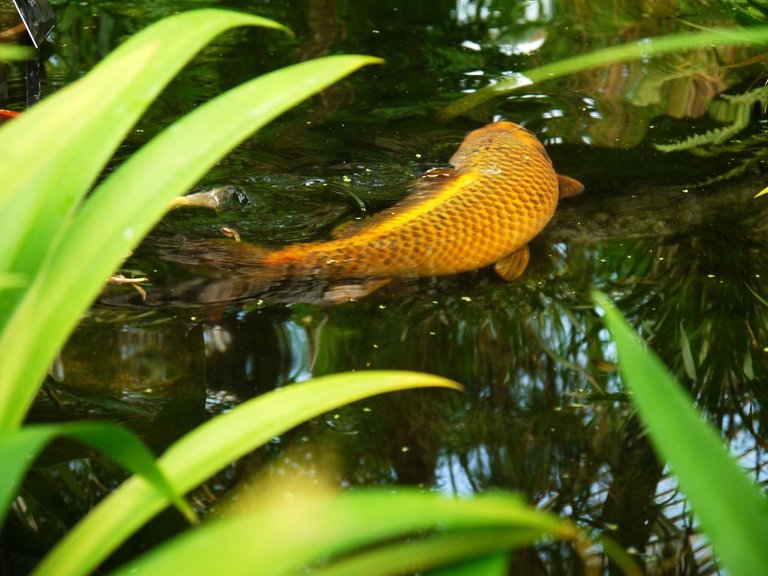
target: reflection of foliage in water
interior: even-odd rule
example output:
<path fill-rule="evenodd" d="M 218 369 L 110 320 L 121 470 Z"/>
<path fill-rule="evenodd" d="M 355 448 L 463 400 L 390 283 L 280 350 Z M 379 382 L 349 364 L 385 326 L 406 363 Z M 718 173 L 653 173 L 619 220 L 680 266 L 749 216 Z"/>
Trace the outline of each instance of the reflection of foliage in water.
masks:
<path fill-rule="evenodd" d="M 603 147 L 634 147 L 644 139 L 653 119 L 660 116 L 697 118 L 705 113 L 708 103 L 721 92 L 752 73 L 748 68 L 729 66 L 745 60 L 751 51 L 743 47 L 694 48 L 686 52 L 616 63 L 573 75 L 565 82 L 545 82 L 539 86 L 539 113 L 547 126 L 546 136 L 554 141 L 584 141 Z M 573 55 L 573 46 L 589 47 L 582 52 L 589 52 L 623 43 L 630 44 L 679 33 L 735 24 L 719 6 L 699 3 L 671 2 L 618 2 L 602 3 L 572 2 L 566 14 L 560 13 L 554 18 L 544 10 L 530 10 L 531 14 L 517 19 L 518 25 L 529 17 L 527 33 L 533 28 L 540 32 L 540 41 L 534 45 L 521 39 L 511 44 L 513 25 L 500 34 L 489 34 L 488 48 L 517 55 L 517 59 L 505 61 L 501 72 L 484 80 L 480 87 L 499 84 L 489 95 L 506 95 L 510 104 L 509 118 L 531 101 L 530 89 L 502 88 L 512 75 Z M 497 102 L 481 105 L 470 112 L 473 117 L 485 121 L 500 110 Z M 487 10 L 479 21 L 494 22 L 504 11 Z"/>
<path fill-rule="evenodd" d="M 703 133 L 691 135 L 682 140 L 666 144 L 657 144 L 656 148 L 664 152 L 688 151 L 699 156 L 715 156 L 725 154 L 740 157 L 735 167 L 720 175 L 707 179 L 705 183 L 709 184 L 739 176 L 747 171 L 757 169 L 764 161 L 768 152 L 766 146 L 768 131 L 762 126 L 757 134 L 750 134 L 743 138 L 733 139 L 738 133 L 748 128 L 758 104 L 763 112 L 768 104 L 768 85 L 734 95 L 724 94 L 712 102 L 708 109 L 709 116 L 719 123 L 727 123 L 727 125 L 711 129 Z"/>

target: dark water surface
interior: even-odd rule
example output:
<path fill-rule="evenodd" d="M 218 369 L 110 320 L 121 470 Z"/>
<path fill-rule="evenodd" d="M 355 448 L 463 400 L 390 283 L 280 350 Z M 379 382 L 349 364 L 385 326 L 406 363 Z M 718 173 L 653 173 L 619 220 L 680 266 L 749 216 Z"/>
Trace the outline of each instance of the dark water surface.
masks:
<path fill-rule="evenodd" d="M 530 502 L 606 532 L 635 553 L 652 574 L 713 574 L 711 550 L 698 534 L 675 484 L 651 451 L 616 372 L 614 350 L 588 297 L 592 288 L 605 290 L 687 387 L 745 465 L 764 481 L 768 355 L 766 203 L 751 197 L 766 185 L 758 174 L 766 141 L 758 107 L 717 97 L 722 92 L 741 94 L 765 82 L 763 65 L 734 66 L 754 54 L 743 48 L 710 49 L 604 68 L 517 91 L 447 123 L 438 122 L 436 112 L 463 95 L 508 75 L 571 55 L 649 36 L 744 20 L 724 2 L 510 1 L 361 2 L 155 1 L 55 2 L 60 26 L 44 51 L 44 95 L 77 79 L 130 34 L 164 15 L 189 8 L 224 6 L 270 16 L 294 29 L 296 39 L 270 31 L 237 30 L 221 37 L 195 60 L 161 97 L 118 154 L 117 162 L 188 109 L 255 75 L 308 58 L 331 53 L 364 53 L 386 58 L 384 66 L 365 69 L 280 118 L 223 160 L 198 188 L 233 184 L 241 194 L 218 214 L 194 209 L 168 215 L 122 270 L 151 278 L 148 290 L 176 280 L 181 272 L 156 257 L 158 246 L 188 238 L 217 237 L 221 226 L 235 227 L 244 239 L 272 244 L 322 238 L 337 224 L 378 210 L 403 197 L 412 178 L 447 161 L 467 131 L 499 118 L 520 122 L 541 136 L 558 170 L 584 182 L 586 193 L 563 202 L 549 228 L 531 244 L 532 262 L 522 279 L 507 284 L 487 269 L 457 276 L 398 282 L 366 298 L 333 306 L 281 299 L 248 301 L 224 306 L 141 306 L 129 287 L 111 288 L 88 314 L 53 368 L 32 417 L 40 421 L 89 417 L 115 419 L 135 428 L 158 452 L 203 420 L 260 393 L 311 377 L 348 370 L 409 369 L 444 375 L 466 385 L 465 394 L 433 390 L 390 395 L 356 403 L 297 428 L 226 470 L 195 495 L 197 505 L 215 507 L 229 486 L 256 473 L 323 477 L 340 486 L 414 484 L 449 493 L 472 494 L 493 489 L 520 490 Z M 2 535 L 6 552 L 14 562 L 38 556 L 123 476 L 113 465 L 63 445 L 30 475 L 19 507 Z M 554 545 L 516 554 L 514 573 L 565 574 L 581 569 L 570 547 Z M 654 146 L 726 125 L 742 113 L 748 126 L 707 155 L 661 152 Z M 177 521 L 170 515 L 153 524 L 118 556 L 126 557 L 167 535 Z M 8 69 L 9 106 L 20 108 L 23 98 L 20 70 Z M 746 175 L 703 184 L 744 166 Z"/>

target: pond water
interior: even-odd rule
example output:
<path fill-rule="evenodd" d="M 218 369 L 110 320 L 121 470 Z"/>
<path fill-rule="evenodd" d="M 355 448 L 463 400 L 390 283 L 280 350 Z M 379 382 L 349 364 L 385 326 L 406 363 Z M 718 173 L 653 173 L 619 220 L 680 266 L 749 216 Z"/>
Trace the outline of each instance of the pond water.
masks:
<path fill-rule="evenodd" d="M 466 495 L 503 488 L 519 491 L 530 502 L 607 533 L 633 552 L 652 574 L 707 574 L 716 572 L 706 540 L 699 535 L 673 479 L 655 457 L 615 370 L 613 348 L 589 297 L 593 288 L 605 290 L 685 385 L 746 467 L 765 482 L 766 380 L 768 376 L 766 202 L 752 197 L 766 185 L 760 176 L 766 133 L 755 101 L 740 104 L 718 95 L 744 93 L 764 83 L 764 64 L 740 65 L 756 53 L 745 48 L 704 49 L 594 70 L 510 92 L 445 123 L 437 113 L 463 96 L 515 73 L 574 54 L 650 36 L 747 20 L 726 1 L 693 2 L 441 0 L 427 3 L 312 1 L 150 1 L 54 2 L 60 25 L 43 51 L 43 96 L 77 79 L 129 35 L 166 14 L 206 6 L 229 7 L 271 17 L 291 27 L 295 39 L 270 31 L 237 30 L 221 37 L 195 60 L 159 99 L 114 159 L 116 164 L 183 112 L 243 81 L 277 67 L 328 53 L 361 53 L 384 57 L 386 64 L 362 70 L 272 123 L 218 164 L 195 191 L 227 184 L 238 192 L 220 213 L 196 209 L 170 213 L 124 266 L 124 273 L 149 276 L 149 292 L 180 281 L 185 272 L 157 257 L 163 245 L 219 236 L 221 226 L 234 227 L 244 239 L 272 245 L 325 238 L 337 224 L 373 213 L 404 197 L 412 180 L 432 167 L 444 167 L 466 132 L 499 118 L 521 123 L 541 137 L 558 171 L 581 180 L 587 191 L 563 202 L 549 227 L 531 244 L 531 264 L 521 279 L 505 283 L 490 270 L 397 282 L 364 298 L 334 305 L 308 301 L 295 291 L 213 307 L 185 301 L 147 307 L 129 287 L 110 287 L 88 314 L 53 367 L 31 418 L 37 421 L 103 417 L 130 425 L 158 451 L 204 420 L 258 394 L 311 377 L 348 370 L 409 369 L 444 375 L 465 385 L 465 393 L 432 390 L 386 395 L 348 406 L 303 425 L 231 466 L 195 494 L 196 505 L 215 508 L 231 485 L 254 474 L 320 477 L 338 486 L 401 484 Z M 52 449 L 24 485 L 23 502 L 2 532 L 6 560 L 20 573 L 124 476 L 116 467 L 70 445 Z M 512 573 L 561 574 L 578 572 L 581 562 L 568 546 L 549 545 L 515 554 Z M 721 144 L 705 144 L 692 151 L 665 152 L 655 146 L 729 125 L 740 114 L 747 126 Z M 172 514 L 159 519 L 116 556 L 115 563 L 168 535 L 179 523 Z M 8 107 L 23 108 L 23 71 L 12 66 L 7 70 Z"/>

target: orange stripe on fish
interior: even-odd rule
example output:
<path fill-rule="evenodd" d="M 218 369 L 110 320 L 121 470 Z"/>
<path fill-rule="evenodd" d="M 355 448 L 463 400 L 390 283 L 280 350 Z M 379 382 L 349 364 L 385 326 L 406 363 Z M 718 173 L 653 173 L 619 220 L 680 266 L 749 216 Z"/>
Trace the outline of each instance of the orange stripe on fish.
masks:
<path fill-rule="evenodd" d="M 314 277 L 325 279 L 379 279 L 454 274 L 493 265 L 502 277 L 512 280 L 523 272 L 528 260 L 527 244 L 550 222 L 560 198 L 580 193 L 584 187 L 577 181 L 557 174 L 542 144 L 531 132 L 512 122 L 496 122 L 469 133 L 450 161 L 454 169 L 428 171 L 417 181 L 411 194 L 391 207 L 361 222 L 343 226 L 332 240 L 297 244 L 271 250 L 243 242 L 194 242 L 184 249 L 188 256 L 174 259 L 191 264 L 202 264 L 250 278 L 256 286 L 259 281 Z"/>

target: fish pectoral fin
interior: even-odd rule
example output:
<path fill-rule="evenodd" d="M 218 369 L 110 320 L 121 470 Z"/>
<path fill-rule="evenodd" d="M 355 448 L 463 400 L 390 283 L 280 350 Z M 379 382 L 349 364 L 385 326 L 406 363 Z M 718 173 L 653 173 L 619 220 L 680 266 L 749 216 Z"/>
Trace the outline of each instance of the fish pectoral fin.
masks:
<path fill-rule="evenodd" d="M 584 189 L 584 185 L 577 180 L 568 176 L 557 174 L 559 193 L 559 198 L 567 198 L 575 196 L 582 193 Z"/>
<path fill-rule="evenodd" d="M 506 256 L 494 264 L 494 269 L 500 277 L 507 281 L 512 281 L 520 277 L 527 267 L 529 260 L 529 250 L 527 245 Z"/>

